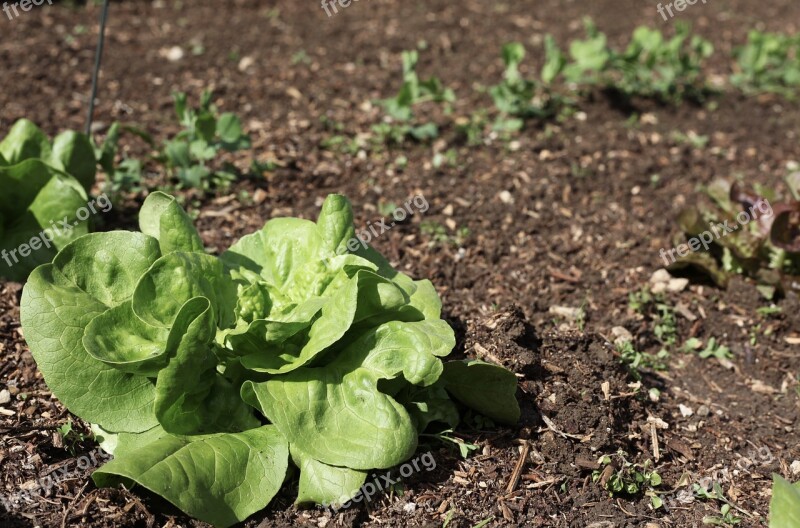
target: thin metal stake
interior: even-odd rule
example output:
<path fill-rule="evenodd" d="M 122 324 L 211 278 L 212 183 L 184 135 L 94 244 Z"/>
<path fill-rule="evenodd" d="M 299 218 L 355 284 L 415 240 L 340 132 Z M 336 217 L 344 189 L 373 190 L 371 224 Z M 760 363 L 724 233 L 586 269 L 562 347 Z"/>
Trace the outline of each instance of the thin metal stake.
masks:
<path fill-rule="evenodd" d="M 97 94 L 99 73 L 104 46 L 106 25 L 110 0 L 104 0 L 100 23 L 100 33 L 96 52 L 89 105 L 88 115 L 86 127 L 86 135 L 91 134 L 91 129 L 95 105 L 95 101 Z"/>

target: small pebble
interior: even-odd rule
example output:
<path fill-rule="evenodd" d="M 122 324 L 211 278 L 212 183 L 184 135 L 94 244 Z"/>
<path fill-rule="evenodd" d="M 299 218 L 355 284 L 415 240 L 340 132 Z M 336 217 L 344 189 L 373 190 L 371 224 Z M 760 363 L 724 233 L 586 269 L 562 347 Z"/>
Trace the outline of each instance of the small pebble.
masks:
<path fill-rule="evenodd" d="M 2 405 L 10 402 L 11 400 L 11 396 L 10 392 L 6 389 L 3 389 L 0 393 L 0 405 Z"/>
<path fill-rule="evenodd" d="M 502 202 L 506 204 L 510 204 L 514 202 L 514 199 L 512 195 L 509 191 L 505 190 L 504 190 L 499 193 L 498 192 L 498 196 L 501 201 Z"/>
<path fill-rule="evenodd" d="M 707 405 L 702 405 L 697 409 L 696 414 L 701 417 L 705 417 L 709 415 L 710 413 L 710 409 Z"/>

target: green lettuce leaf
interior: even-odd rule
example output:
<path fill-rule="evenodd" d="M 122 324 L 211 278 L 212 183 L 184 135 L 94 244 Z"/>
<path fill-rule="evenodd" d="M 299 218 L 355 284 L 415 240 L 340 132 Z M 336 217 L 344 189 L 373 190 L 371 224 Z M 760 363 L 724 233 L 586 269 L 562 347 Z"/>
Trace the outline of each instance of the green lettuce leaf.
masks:
<path fill-rule="evenodd" d="M 515 396 L 517 385 L 516 375 L 501 367 L 480 361 L 453 361 L 445 364 L 442 379 L 448 392 L 463 404 L 500 423 L 514 425 L 520 420 L 520 408 Z"/>
<path fill-rule="evenodd" d="M 80 185 L 73 179 L 41 161 L 32 159 L 18 164 L 0 168 L 0 221 L 0 275 L 16 281 L 23 281 L 36 266 L 50 262 L 60 248 L 88 232 L 88 222 L 76 219 L 76 211 L 86 205 L 87 197 Z M 61 221 L 67 222 L 66 228 Z"/>
<path fill-rule="evenodd" d="M 59 253 L 53 263 L 39 267 L 31 275 L 23 291 L 21 303 L 21 318 L 27 342 L 49 388 L 70 410 L 85 420 L 98 424 L 109 431 L 141 432 L 158 425 L 153 410 L 155 391 L 152 382 L 146 378 L 122 372 L 93 358 L 83 346 L 84 331 L 93 318 L 130 299 L 137 279 L 159 256 L 157 241 L 145 235 L 123 232 L 88 234 L 70 244 Z"/>
<path fill-rule="evenodd" d="M 31 159 L 49 160 L 52 156 L 52 149 L 48 137 L 32 122 L 26 119 L 19 119 L 11 128 L 6 136 L 0 144 L 0 153 L 8 165 L 15 165 L 23 161 Z"/>
<path fill-rule="evenodd" d="M 120 454 L 93 474 L 93 480 L 100 487 L 136 483 L 161 496 L 188 514 L 222 528 L 232 526 L 265 507 L 278 492 L 284 480 L 288 466 L 289 451 L 286 442 L 274 426 L 265 426 L 236 434 L 220 434 L 190 437 L 167 436 L 127 453 Z"/>
<path fill-rule="evenodd" d="M 306 504 L 313 503 L 330 505 L 335 504 L 343 504 L 353 497 L 363 485 L 368 475 L 367 471 L 356 470 L 345 467 L 337 467 L 328 465 L 314 459 L 295 446 L 291 446 L 290 450 L 293 462 L 300 469 L 299 488 L 296 504 Z"/>
<path fill-rule="evenodd" d="M 141 232 L 156 238 L 159 242 L 162 254 L 167 254 L 175 251 L 192 252 L 204 252 L 204 246 L 191 220 L 175 198 L 159 191 L 150 194 L 144 203 L 139 216 L 139 223 Z"/>
<path fill-rule="evenodd" d="M 793 484 L 790 483 L 778 475 L 773 475 L 773 493 L 770 505 L 770 528 L 795 528 L 800 526 L 800 482 Z"/>
<path fill-rule="evenodd" d="M 443 369 L 437 356 L 446 355 L 454 347 L 455 339 L 452 330 L 444 321 L 423 321 L 415 323 L 395 322 L 385 324 L 359 338 L 343 351 L 337 359 L 322 368 L 302 368 L 263 383 L 246 382 L 242 388 L 242 396 L 248 403 L 261 410 L 266 417 L 279 428 L 290 443 L 317 460 L 329 465 L 344 466 L 355 469 L 389 468 L 402 462 L 412 455 L 417 446 L 417 433 L 406 409 L 398 402 L 378 389 L 378 380 L 390 380 L 402 375 L 408 383 L 424 385 L 435 383 Z"/>

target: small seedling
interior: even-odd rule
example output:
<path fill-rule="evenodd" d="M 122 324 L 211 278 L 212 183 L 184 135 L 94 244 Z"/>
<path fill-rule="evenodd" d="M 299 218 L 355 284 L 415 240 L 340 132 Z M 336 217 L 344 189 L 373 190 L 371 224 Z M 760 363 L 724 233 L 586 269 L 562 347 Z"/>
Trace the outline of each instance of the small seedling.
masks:
<path fill-rule="evenodd" d="M 228 165 L 220 170 L 214 170 L 206 164 L 215 159 L 221 151 L 233 152 L 251 147 L 250 137 L 244 133 L 240 119 L 232 113 L 219 114 L 212 102 L 212 92 L 206 91 L 202 96 L 199 107 L 195 109 L 188 106 L 188 99 L 185 93 L 174 93 L 176 115 L 184 129 L 165 144 L 161 158 L 181 186 L 208 190 L 215 187 L 225 186 L 237 178 L 236 168 Z"/>
<path fill-rule="evenodd" d="M 721 485 L 715 481 L 710 489 L 701 483 L 694 483 L 692 487 L 696 498 L 709 501 L 715 500 L 723 503 L 721 507 L 719 516 L 705 516 L 702 523 L 707 524 L 721 526 L 732 526 L 740 523 L 742 519 L 734 515 L 731 510 L 733 509 L 742 511 L 730 502 L 724 495 Z"/>
<path fill-rule="evenodd" d="M 449 113 L 449 105 L 455 101 L 455 94 L 451 89 L 445 88 L 442 82 L 436 77 L 432 77 L 425 81 L 420 80 L 416 71 L 419 55 L 417 51 L 404 51 L 402 54 L 403 82 L 400 90 L 395 97 L 383 100 L 378 102 L 384 109 L 387 119 L 372 128 L 382 143 L 401 143 L 407 138 L 412 138 L 418 141 L 424 141 L 435 139 L 439 134 L 438 127 L 433 123 L 414 124 L 414 106 L 427 102 L 445 103 L 445 113 Z"/>
<path fill-rule="evenodd" d="M 470 230 L 465 227 L 458 228 L 454 235 L 450 235 L 447 227 L 433 220 L 426 220 L 421 222 L 420 227 L 421 233 L 430 238 L 430 246 L 448 245 L 454 247 L 462 247 L 466 240 L 470 234 Z"/>
<path fill-rule="evenodd" d="M 71 419 L 57 429 L 63 441 L 65 448 L 69 451 L 72 456 L 75 456 L 77 451 L 77 446 L 87 438 L 84 434 L 74 429 Z"/>
<path fill-rule="evenodd" d="M 709 340 L 705 349 L 699 352 L 699 357 L 705 359 L 712 357 L 719 359 L 732 359 L 733 357 L 729 348 L 717 343 L 716 338 L 712 337 Z"/>
<path fill-rule="evenodd" d="M 658 313 L 657 319 L 654 328 L 654 333 L 659 340 L 664 346 L 671 347 L 677 342 L 678 331 L 677 326 L 677 320 L 673 308 L 663 302 L 657 302 L 655 306 Z"/>
<path fill-rule="evenodd" d="M 742 518 L 735 516 L 731 511 L 731 506 L 728 504 L 723 504 L 720 509 L 720 516 L 705 516 L 702 520 L 703 524 L 723 526 L 733 526 L 739 524 L 742 520 Z"/>
<path fill-rule="evenodd" d="M 647 460 L 642 464 L 635 464 L 627 461 L 625 453 L 621 451 L 614 455 L 605 455 L 599 458 L 600 469 L 595 470 L 592 475 L 593 482 L 599 482 L 603 489 L 609 492 L 609 496 L 624 495 L 636 495 L 642 492 L 648 492 L 661 485 L 662 481 L 661 476 L 654 470 L 650 468 L 651 461 Z M 660 499 L 653 493 L 650 498 L 654 508 L 660 507 Z"/>
<path fill-rule="evenodd" d="M 790 97 L 796 97 L 796 91 L 800 83 L 800 36 L 775 33 L 768 33 L 755 30 L 749 32 L 747 43 L 735 51 L 739 71 L 731 77 L 731 82 L 746 92 L 768 92 L 777 93 Z"/>
<path fill-rule="evenodd" d="M 462 458 L 467 459 L 471 453 L 478 450 L 480 446 L 476 444 L 473 444 L 455 436 L 453 429 L 448 429 L 438 433 L 432 434 L 421 434 L 420 437 L 428 437 L 436 439 L 445 444 L 457 447 Z"/>
<path fill-rule="evenodd" d="M 502 49 L 502 58 L 505 65 L 505 69 L 502 82 L 490 88 L 489 92 L 499 113 L 493 127 L 496 132 L 515 132 L 521 129 L 528 118 L 548 118 L 556 115 L 565 100 L 550 92 L 549 85 L 563 66 L 564 59 L 552 38 L 548 36 L 546 40 L 546 64 L 542 72 L 542 81 L 527 79 L 520 72 L 519 67 L 526 54 L 524 46 L 517 42 L 505 44 Z"/>

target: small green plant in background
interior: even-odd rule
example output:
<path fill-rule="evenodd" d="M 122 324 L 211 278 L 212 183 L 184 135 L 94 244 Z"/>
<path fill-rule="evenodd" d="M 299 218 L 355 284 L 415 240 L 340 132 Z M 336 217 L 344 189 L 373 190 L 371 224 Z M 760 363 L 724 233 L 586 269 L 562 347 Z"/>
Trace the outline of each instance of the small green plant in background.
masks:
<path fill-rule="evenodd" d="M 644 286 L 640 290 L 629 293 L 628 304 L 630 310 L 644 316 L 647 309 L 654 299 L 653 295 L 648 287 Z"/>
<path fill-rule="evenodd" d="M 696 35 L 691 36 L 688 24 L 676 23 L 675 34 L 672 38 L 667 38 L 658 30 L 640 26 L 634 31 L 629 46 L 623 53 L 616 55 L 614 67 L 619 74 L 614 87 L 627 96 L 635 96 L 655 98 L 665 101 L 678 102 L 684 99 L 701 100 L 705 94 L 706 88 L 701 69 L 704 61 L 713 54 L 712 44 Z"/>
<path fill-rule="evenodd" d="M 690 37 L 689 25 L 676 23 L 675 35 L 669 39 L 659 30 L 641 26 L 635 29 L 626 50 L 619 51 L 610 47 L 606 35 L 599 31 L 593 22 L 588 18 L 584 21 L 587 34 L 587 39 L 573 41 L 569 48 L 570 61 L 562 62 L 561 73 L 566 81 L 579 88 L 586 86 L 597 86 L 618 92 L 628 98 L 635 97 L 653 98 L 665 102 L 678 103 L 685 99 L 701 101 L 707 90 L 705 81 L 702 77 L 703 62 L 714 52 L 711 43 L 696 35 Z"/>
<path fill-rule="evenodd" d="M 676 344 L 678 335 L 677 320 L 674 309 L 668 304 L 662 294 L 653 294 L 646 285 L 638 291 L 629 293 L 628 305 L 630 310 L 644 317 L 652 320 L 653 324 L 653 333 L 658 340 L 663 346 L 668 348 L 672 347 Z"/>
<path fill-rule="evenodd" d="M 455 230 L 455 233 L 451 235 L 447 227 L 433 220 L 426 220 L 421 222 L 420 227 L 421 233 L 429 238 L 430 246 L 447 245 L 454 247 L 461 247 L 466 241 L 470 234 L 470 230 L 466 227 L 462 227 Z"/>
<path fill-rule="evenodd" d="M 403 80 L 400 90 L 395 97 L 379 101 L 386 114 L 387 120 L 373 127 L 373 131 L 377 134 L 381 142 L 399 144 L 409 137 L 419 141 L 431 140 L 439 136 L 439 130 L 435 123 L 430 122 L 419 124 L 414 121 L 414 106 L 428 102 L 441 103 L 448 105 L 455 101 L 455 93 L 450 89 L 445 87 L 439 78 L 432 77 L 422 82 L 416 71 L 419 59 L 419 53 L 413 50 L 402 52 L 402 70 Z M 445 106 L 445 112 L 449 114 L 449 106 Z"/>
<path fill-rule="evenodd" d="M 662 370 L 667 370 L 667 362 L 670 356 L 666 350 L 662 349 L 656 354 L 647 353 L 638 351 L 630 341 L 626 341 L 618 344 L 616 348 L 622 363 L 628 370 L 632 377 L 638 381 L 642 381 L 641 369 Z"/>
<path fill-rule="evenodd" d="M 120 162 L 116 161 L 119 151 L 119 142 L 123 131 L 141 137 L 150 146 L 156 145 L 150 135 L 140 129 L 115 122 L 109 129 L 102 145 L 95 147 L 95 153 L 99 163 L 106 175 L 104 190 L 113 196 L 125 192 L 138 192 L 142 190 L 143 178 L 143 164 L 141 160 L 124 157 Z"/>
<path fill-rule="evenodd" d="M 251 147 L 250 137 L 244 133 L 240 119 L 233 113 L 219 113 L 212 103 L 213 92 L 205 91 L 202 96 L 199 107 L 195 109 L 188 106 L 187 94 L 181 93 L 174 93 L 176 114 L 183 128 L 175 137 L 165 143 L 162 157 L 171 173 L 177 180 L 181 186 L 208 190 L 218 186 L 225 186 L 237 178 L 236 168 L 226 164 L 223 169 L 212 169 L 207 164 L 218 156 L 221 151 L 233 152 Z"/>
<path fill-rule="evenodd" d="M 432 434 L 424 434 L 420 436 L 433 438 L 441 442 L 457 448 L 461 457 L 465 459 L 469 458 L 470 454 L 478 450 L 481 446 L 466 441 L 456 436 L 451 428 L 438 433 Z"/>
<path fill-rule="evenodd" d="M 698 353 L 700 358 L 705 359 L 712 357 L 719 359 L 732 359 L 733 356 L 729 348 L 721 344 L 717 344 L 716 338 L 711 337 L 708 342 L 705 348 Z"/>
<path fill-rule="evenodd" d="M 612 59 L 612 51 L 608 45 L 608 40 L 605 34 L 599 31 L 593 21 L 588 17 L 584 19 L 585 30 L 587 35 L 585 39 L 572 41 L 569 46 L 569 57 L 571 61 L 562 63 L 562 73 L 567 82 L 577 86 L 595 86 L 601 84 L 603 73 L 607 68 Z"/>
<path fill-rule="evenodd" d="M 534 118 L 540 119 L 552 117 L 565 102 L 562 98 L 553 94 L 548 88 L 564 64 L 565 60 L 552 37 L 548 35 L 545 41 L 546 63 L 542 71 L 542 81 L 525 79 L 518 69 L 526 54 L 524 46 L 517 42 L 505 44 L 502 49 L 502 57 L 505 67 L 502 82 L 490 88 L 489 92 L 499 113 L 493 127 L 495 131 L 514 132 L 522 129 L 526 120 Z"/>
<path fill-rule="evenodd" d="M 800 35 L 788 35 L 776 33 L 767 33 L 756 30 L 751 30 L 748 35 L 747 43 L 743 46 L 736 49 L 734 53 L 737 60 L 738 71 L 730 78 L 733 84 L 746 92 L 771 92 L 794 98 L 800 86 Z"/>
<path fill-rule="evenodd" d="M 742 518 L 735 515 L 730 505 L 728 504 L 723 504 L 720 508 L 720 514 L 716 515 L 704 516 L 702 520 L 703 524 L 723 526 L 734 526 L 742 522 Z"/>
<path fill-rule="evenodd" d="M 677 341 L 678 332 L 677 325 L 677 319 L 673 308 L 663 301 L 655 303 L 655 308 L 657 312 L 657 316 L 654 327 L 654 333 L 660 342 L 666 347 L 671 347 L 675 345 Z"/>

